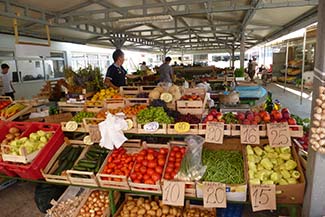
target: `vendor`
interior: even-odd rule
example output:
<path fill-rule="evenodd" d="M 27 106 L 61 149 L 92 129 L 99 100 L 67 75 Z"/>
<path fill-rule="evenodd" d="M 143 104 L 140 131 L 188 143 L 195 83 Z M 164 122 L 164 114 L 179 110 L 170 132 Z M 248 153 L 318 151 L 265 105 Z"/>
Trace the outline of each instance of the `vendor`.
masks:
<path fill-rule="evenodd" d="M 165 62 L 160 66 L 158 71 L 159 73 L 160 78 L 160 82 L 165 82 L 172 83 L 173 71 L 172 67 L 169 65 L 171 61 L 171 57 L 166 57 L 165 60 Z"/>
<path fill-rule="evenodd" d="M 12 84 L 12 76 L 10 72 L 9 71 L 9 65 L 4 63 L 4 64 L 1 65 L 2 74 L 3 90 L 3 91 L 5 95 L 11 97 L 14 101 L 15 97 L 14 96 L 15 90 Z"/>
<path fill-rule="evenodd" d="M 111 65 L 108 69 L 106 74 L 105 83 L 106 85 L 115 89 L 117 89 L 121 86 L 126 86 L 126 76 L 127 72 L 126 71 L 123 67 L 122 65 L 124 62 L 124 53 L 119 49 L 118 49 L 114 51 L 113 56 L 114 64 Z"/>
<path fill-rule="evenodd" d="M 140 67 L 140 70 L 144 72 L 145 72 L 149 69 L 146 65 L 146 62 L 144 61 L 143 61 Z"/>

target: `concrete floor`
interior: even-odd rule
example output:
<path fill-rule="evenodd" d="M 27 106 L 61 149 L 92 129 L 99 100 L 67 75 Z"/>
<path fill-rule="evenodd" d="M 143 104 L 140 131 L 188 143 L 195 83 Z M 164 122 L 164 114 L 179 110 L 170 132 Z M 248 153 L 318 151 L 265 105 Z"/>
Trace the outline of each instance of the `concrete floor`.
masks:
<path fill-rule="evenodd" d="M 34 201 L 34 193 L 36 184 L 32 183 L 24 182 L 20 182 L 8 188 L 0 191 L 0 217 L 40 217 L 45 215 L 39 211 Z M 306 99 L 303 100 L 303 104 L 300 106 L 299 96 L 296 95 L 287 91 L 285 92 L 280 88 L 274 84 L 270 84 L 265 87 L 273 93 L 273 99 L 279 99 L 283 107 L 287 107 L 290 109 L 291 113 L 296 114 L 304 118 L 309 117 L 311 108 L 311 101 Z M 243 216 L 269 216 L 279 216 L 278 213 L 263 212 L 261 213 L 252 214 L 249 207 L 246 206 L 243 213 Z"/>

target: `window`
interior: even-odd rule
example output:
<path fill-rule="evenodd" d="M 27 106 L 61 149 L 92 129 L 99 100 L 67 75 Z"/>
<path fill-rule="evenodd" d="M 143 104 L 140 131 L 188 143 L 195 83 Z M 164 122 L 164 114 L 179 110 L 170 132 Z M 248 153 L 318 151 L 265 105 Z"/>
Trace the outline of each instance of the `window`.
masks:
<path fill-rule="evenodd" d="M 43 60 L 41 59 L 19 59 L 17 60 L 17 64 L 19 71 L 19 76 L 21 81 L 27 81 L 40 80 L 44 80 L 44 70 Z"/>
<path fill-rule="evenodd" d="M 61 52 L 51 52 L 51 57 L 45 59 L 44 62 L 45 71 L 46 79 L 53 79 L 60 78 L 64 77 L 64 69 L 66 65 L 65 53 Z"/>
<path fill-rule="evenodd" d="M 85 68 L 87 64 L 86 61 L 85 54 L 79 53 L 73 53 L 72 56 L 72 69 L 74 70 L 78 70 L 80 68 Z"/>

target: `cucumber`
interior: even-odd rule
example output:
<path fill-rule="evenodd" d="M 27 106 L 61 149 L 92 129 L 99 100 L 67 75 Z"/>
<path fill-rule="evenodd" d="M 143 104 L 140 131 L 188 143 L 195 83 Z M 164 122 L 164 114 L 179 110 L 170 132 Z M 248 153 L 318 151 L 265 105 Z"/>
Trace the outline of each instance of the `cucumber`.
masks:
<path fill-rule="evenodd" d="M 99 157 L 99 156 L 101 153 L 97 151 L 91 150 L 90 149 L 87 153 L 92 156 L 95 157 Z"/>
<path fill-rule="evenodd" d="M 77 149 L 73 149 L 69 152 L 69 156 L 68 154 L 67 158 L 69 161 L 73 161 L 71 160 L 73 159 L 76 154 L 77 156 Z"/>
<path fill-rule="evenodd" d="M 86 163 L 80 162 L 76 165 L 86 168 L 94 169 L 96 166 L 96 162 L 95 164 L 91 163 Z"/>
<path fill-rule="evenodd" d="M 83 163 L 96 164 L 97 162 L 97 161 L 85 159 L 81 159 L 79 162 L 79 163 Z"/>
<path fill-rule="evenodd" d="M 95 170 L 95 173 L 98 173 L 102 164 L 104 160 L 104 156 L 102 154 L 101 157 L 98 159 Z"/>
<path fill-rule="evenodd" d="M 62 171 L 66 170 L 66 168 L 69 162 L 68 160 L 64 161 L 63 160 L 62 165 L 61 163 L 55 172 L 56 175 L 61 175 Z"/>
<path fill-rule="evenodd" d="M 87 152 L 85 156 L 86 156 L 87 159 L 91 160 L 95 160 L 98 158 L 96 157 L 95 157 Z"/>
<path fill-rule="evenodd" d="M 74 170 L 83 171 L 87 171 L 87 168 L 77 165 L 73 167 Z"/>
<path fill-rule="evenodd" d="M 73 148 L 71 145 L 67 145 L 69 146 L 66 146 L 62 152 L 60 154 L 58 158 L 59 160 L 63 160 L 66 159 L 69 153 Z"/>

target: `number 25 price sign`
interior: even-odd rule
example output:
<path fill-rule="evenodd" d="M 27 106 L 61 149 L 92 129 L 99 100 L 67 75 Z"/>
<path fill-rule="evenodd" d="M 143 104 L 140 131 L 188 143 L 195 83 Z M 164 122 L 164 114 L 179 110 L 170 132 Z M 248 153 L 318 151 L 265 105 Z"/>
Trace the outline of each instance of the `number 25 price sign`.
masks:
<path fill-rule="evenodd" d="M 203 182 L 203 203 L 205 208 L 225 208 L 227 207 L 226 190 L 226 184 L 214 182 Z"/>
<path fill-rule="evenodd" d="M 241 143 L 244 144 L 260 144 L 259 127 L 258 125 L 240 125 L 240 133 Z"/>
<path fill-rule="evenodd" d="M 163 186 L 163 188 L 162 201 L 164 205 L 179 206 L 184 206 L 185 185 L 185 182 L 180 182 L 166 181 L 165 179 Z"/>
<path fill-rule="evenodd" d="M 275 189 L 275 185 L 250 185 L 250 195 L 253 212 L 257 211 L 266 210 L 276 210 L 276 200 Z"/>
<path fill-rule="evenodd" d="M 273 147 L 278 147 L 291 146 L 291 139 L 289 127 L 287 123 L 275 123 L 271 124 L 267 124 L 267 134 L 270 146 Z"/>
<path fill-rule="evenodd" d="M 221 144 L 223 143 L 224 131 L 224 123 L 220 122 L 208 122 L 206 128 L 206 130 L 205 141 L 210 143 L 214 143 Z"/>

